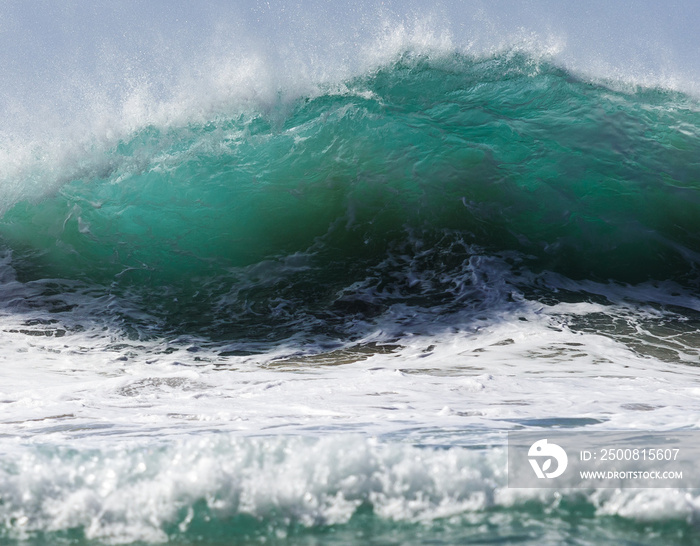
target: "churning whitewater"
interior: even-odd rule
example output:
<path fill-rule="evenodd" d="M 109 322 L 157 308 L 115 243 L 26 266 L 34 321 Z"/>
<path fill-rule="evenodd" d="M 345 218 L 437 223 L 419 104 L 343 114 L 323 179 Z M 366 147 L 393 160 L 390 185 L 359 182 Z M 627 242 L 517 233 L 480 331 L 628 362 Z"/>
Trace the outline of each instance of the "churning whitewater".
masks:
<path fill-rule="evenodd" d="M 700 105 L 694 96 L 664 87 L 585 75 L 530 47 L 510 47 L 475 53 L 440 42 L 413 42 L 355 73 L 304 87 L 240 92 L 233 101 L 137 106 L 159 114 L 60 144 L 3 142 L 0 217 L 0 542 L 9 544 L 222 543 L 240 542 L 341 543 L 571 542 L 697 543 L 700 499 L 693 490 L 519 490 L 507 488 L 505 433 L 515 429 L 656 430 L 696 429 L 700 404 L 700 282 Z"/>

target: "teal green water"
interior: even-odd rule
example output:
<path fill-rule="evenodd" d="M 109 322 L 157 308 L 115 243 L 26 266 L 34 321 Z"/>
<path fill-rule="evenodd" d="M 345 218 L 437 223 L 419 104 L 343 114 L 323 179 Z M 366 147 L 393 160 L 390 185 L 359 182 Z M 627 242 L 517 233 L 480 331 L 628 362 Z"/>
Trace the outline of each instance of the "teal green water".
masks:
<path fill-rule="evenodd" d="M 164 291 L 190 304 L 194 293 L 212 303 L 229 290 L 234 278 L 245 277 L 262 292 L 248 299 L 256 306 L 269 307 L 255 264 L 275 263 L 274 289 L 305 305 L 331 306 L 338 290 L 360 280 L 368 269 L 380 267 L 378 283 L 391 284 L 395 271 L 384 262 L 388 254 L 416 256 L 427 249 L 438 249 L 432 262 L 449 261 L 456 242 L 464 248 L 461 258 L 443 266 L 454 275 L 473 245 L 485 253 L 517 252 L 534 270 L 550 270 L 578 279 L 613 280 L 625 283 L 669 279 L 695 287 L 700 243 L 700 114 L 697 103 L 684 95 L 656 89 L 615 90 L 576 77 L 564 70 L 517 53 L 479 59 L 454 54 L 436 58 L 406 55 L 396 62 L 346 82 L 346 87 L 295 99 L 280 95 L 278 105 L 233 112 L 201 124 L 145 128 L 85 160 L 85 168 L 54 195 L 33 203 L 18 202 L 0 219 L 0 238 L 13 251 L 22 280 L 51 277 L 84 280 L 118 292 L 133 289 L 162 296 Z M 190 313 L 184 302 L 174 312 Z"/>
<path fill-rule="evenodd" d="M 658 89 L 615 90 L 519 53 L 483 58 L 446 54 L 437 58 L 408 54 L 388 65 L 311 96 L 295 98 L 280 94 L 277 105 L 255 106 L 218 116 L 205 123 L 142 128 L 106 151 L 89 151 L 79 172 L 59 173 L 69 181 L 55 194 L 35 202 L 17 202 L 0 218 L 0 239 L 11 250 L 21 279 L 60 278 L 104 286 L 113 294 L 137 294 L 136 301 L 163 317 L 203 317 L 201 324 L 219 323 L 244 304 L 273 323 L 281 301 L 330 323 L 369 305 L 367 296 L 349 304 L 337 295 L 373 272 L 373 306 L 387 303 L 378 294 L 440 302 L 444 289 L 409 289 L 410 277 L 432 271 L 445 278 L 458 278 L 466 260 L 475 253 L 513 256 L 532 271 L 549 270 L 576 279 L 633 283 L 649 280 L 670 280 L 696 288 L 700 243 L 700 113 L 697 102 L 681 94 Z"/>
<path fill-rule="evenodd" d="M 592 507 L 583 503 L 563 502 L 562 507 L 553 511 L 533 503 L 520 510 L 497 509 L 479 514 L 429 524 L 393 522 L 373 516 L 371 507 L 364 507 L 348 524 L 308 527 L 303 525 L 261 520 L 251 516 L 237 516 L 224 521 L 207 519 L 205 514 L 198 514 L 204 519 L 191 523 L 187 533 L 180 533 L 176 527 L 168 528 L 167 544 L 178 545 L 204 544 L 211 546 L 265 544 L 304 546 L 357 544 L 384 545 L 419 545 L 428 543 L 443 546 L 458 544 L 573 544 L 581 546 L 608 544 L 663 546 L 670 544 L 689 545 L 698 543 L 695 528 L 684 522 L 672 522 L 637 524 L 612 517 L 606 519 L 596 518 Z M 62 545 L 74 546 L 112 544 L 110 540 L 103 541 L 86 539 L 82 530 L 78 529 L 73 531 L 52 533 L 33 533 L 31 538 L 25 540 L 7 539 L 7 544 L 20 544 L 25 546 Z M 137 546 L 162 543 L 160 542 L 128 542 Z M 205 510 L 203 500 L 195 510 Z"/>

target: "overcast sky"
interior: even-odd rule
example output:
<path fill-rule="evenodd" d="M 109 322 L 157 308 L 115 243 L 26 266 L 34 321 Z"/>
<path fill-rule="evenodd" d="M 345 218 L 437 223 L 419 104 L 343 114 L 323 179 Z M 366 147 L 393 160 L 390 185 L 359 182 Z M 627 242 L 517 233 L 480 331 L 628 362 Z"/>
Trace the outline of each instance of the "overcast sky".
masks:
<path fill-rule="evenodd" d="M 0 7 L 0 109 L 59 82 L 80 78 L 102 79 L 106 82 L 144 72 L 161 79 L 164 86 L 175 77 L 181 64 L 196 64 L 208 56 L 256 50 L 291 62 L 350 63 L 359 48 L 366 47 L 384 26 L 430 19 L 437 32 L 449 32 L 456 47 L 472 42 L 486 46 L 533 32 L 541 42 L 554 41 L 560 46 L 559 58 L 574 69 L 631 73 L 659 80 L 674 78 L 691 90 L 700 79 L 700 0 L 588 0 L 584 1 L 544 0 L 514 1 L 504 0 L 444 1 L 431 3 L 428 11 L 424 2 L 402 1 L 346 1 L 298 0 L 294 1 L 152 0 L 97 1 L 93 0 L 3 0 Z"/>
<path fill-rule="evenodd" d="M 85 1 L 81 0 L 4 0 L 0 6 L 0 42 L 3 67 L 15 62 L 40 63 L 41 59 L 75 55 L 82 49 L 98 48 L 108 40 L 129 51 L 129 45 L 148 43 L 156 34 L 184 44 L 198 40 L 218 27 L 252 32 L 278 29 L 286 37 L 287 32 L 323 37 L 335 34 L 339 39 L 347 29 L 355 30 L 371 26 L 380 13 L 393 13 L 398 17 L 411 12 L 425 12 L 425 2 L 397 1 L 350 1 L 346 2 L 311 0 L 282 1 L 166 0 Z M 571 48 L 596 49 L 600 55 L 638 52 L 651 56 L 661 47 L 681 65 L 700 70 L 700 3 L 696 0 L 590 0 L 582 1 L 548 0 L 514 1 L 502 0 L 431 2 L 431 10 L 447 19 L 456 31 L 462 31 L 464 40 L 481 25 L 491 24 L 502 34 L 524 27 L 541 33 L 552 32 L 567 35 Z M 274 41 L 275 35 L 266 35 L 267 40 Z"/>

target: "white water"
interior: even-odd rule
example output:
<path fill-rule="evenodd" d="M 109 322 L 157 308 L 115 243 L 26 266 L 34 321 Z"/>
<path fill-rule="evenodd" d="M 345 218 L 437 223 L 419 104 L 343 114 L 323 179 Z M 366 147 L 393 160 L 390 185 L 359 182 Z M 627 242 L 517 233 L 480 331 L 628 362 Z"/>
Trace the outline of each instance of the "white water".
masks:
<path fill-rule="evenodd" d="M 261 355 L 223 356 L 222 347 L 193 338 L 130 340 L 115 320 L 95 321 L 96 309 L 119 305 L 115 300 L 74 296 L 79 310 L 50 316 L 22 302 L 32 287 L 15 283 L 6 264 L 3 288 L 6 305 L 0 314 L 0 447 L 0 517 L 15 539 L 37 530 L 53 531 L 82 526 L 87 538 L 110 542 L 165 541 L 167 525 L 189 528 L 197 501 L 203 499 L 216 518 L 242 514 L 311 526 L 346 523 L 362 503 L 371 502 L 376 516 L 392 521 L 429 523 L 447 518 L 481 518 L 490 507 L 516 508 L 527 500 L 555 507 L 563 495 L 586 499 L 600 514 L 642 521 L 693 520 L 698 516 L 698 498 L 682 490 L 563 491 L 507 489 L 505 433 L 518 427 L 586 427 L 591 430 L 660 430 L 697 428 L 700 412 L 700 376 L 692 328 L 662 336 L 658 324 L 673 325 L 676 315 L 633 303 L 633 299 L 682 301 L 656 286 L 629 288 L 591 284 L 584 287 L 592 294 L 605 294 L 611 305 L 588 303 L 543 305 L 513 293 L 515 302 L 496 304 L 461 330 L 416 320 L 416 332 L 397 340 L 391 334 L 392 323 L 411 320 L 405 309 L 395 307 L 371 335 L 333 351 L 282 345 Z M 621 335 L 586 333 L 568 326 L 578 320 L 593 327 L 602 315 L 638 329 L 632 345 Z"/>

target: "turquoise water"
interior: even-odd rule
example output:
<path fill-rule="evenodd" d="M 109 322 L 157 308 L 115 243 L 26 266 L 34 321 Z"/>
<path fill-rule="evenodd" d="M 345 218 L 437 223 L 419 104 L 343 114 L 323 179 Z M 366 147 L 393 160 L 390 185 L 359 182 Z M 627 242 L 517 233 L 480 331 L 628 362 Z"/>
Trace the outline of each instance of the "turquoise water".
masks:
<path fill-rule="evenodd" d="M 7 544 L 346 544 L 555 544 L 696 544 L 700 500 L 693 491 L 514 491 L 506 487 L 504 432 L 519 428 L 582 427 L 693 428 L 697 426 L 700 229 L 700 108 L 696 99 L 680 92 L 591 79 L 519 50 L 477 56 L 451 50 L 429 53 L 407 50 L 370 70 L 300 95 L 280 90 L 272 102 L 253 101 L 183 121 L 145 124 L 107 141 L 89 142 L 63 162 L 33 161 L 23 172 L 23 183 L 44 190 L 4 200 L 0 219 L 3 368 L 0 402 L 7 410 L 0 427 L 0 542 Z"/>
<path fill-rule="evenodd" d="M 277 321 L 277 313 L 317 317 L 332 326 L 363 305 L 377 313 L 393 302 L 420 300 L 429 306 L 456 296 L 451 286 L 462 274 L 463 263 L 475 254 L 510 256 L 531 271 L 552 271 L 573 279 L 633 283 L 666 279 L 696 289 L 700 225 L 697 214 L 700 173 L 697 102 L 685 95 L 660 89 L 612 90 L 519 52 L 476 58 L 457 53 L 434 56 L 406 53 L 391 63 L 311 96 L 284 97 L 264 111 L 251 107 L 199 123 L 138 129 L 107 149 L 86 157 L 76 172 L 61 173 L 66 181 L 55 194 L 36 202 L 20 201 L 4 212 L 0 233 L 21 279 L 62 278 L 97 284 L 116 295 L 134 294 L 142 305 L 178 322 L 194 320 L 191 328 L 236 337 L 237 322 L 224 317 L 255 312 L 254 329 L 278 323 L 283 333 L 289 316 Z M 358 282 L 373 293 L 366 297 L 351 287 Z M 412 279 L 430 277 L 416 289 Z"/>

